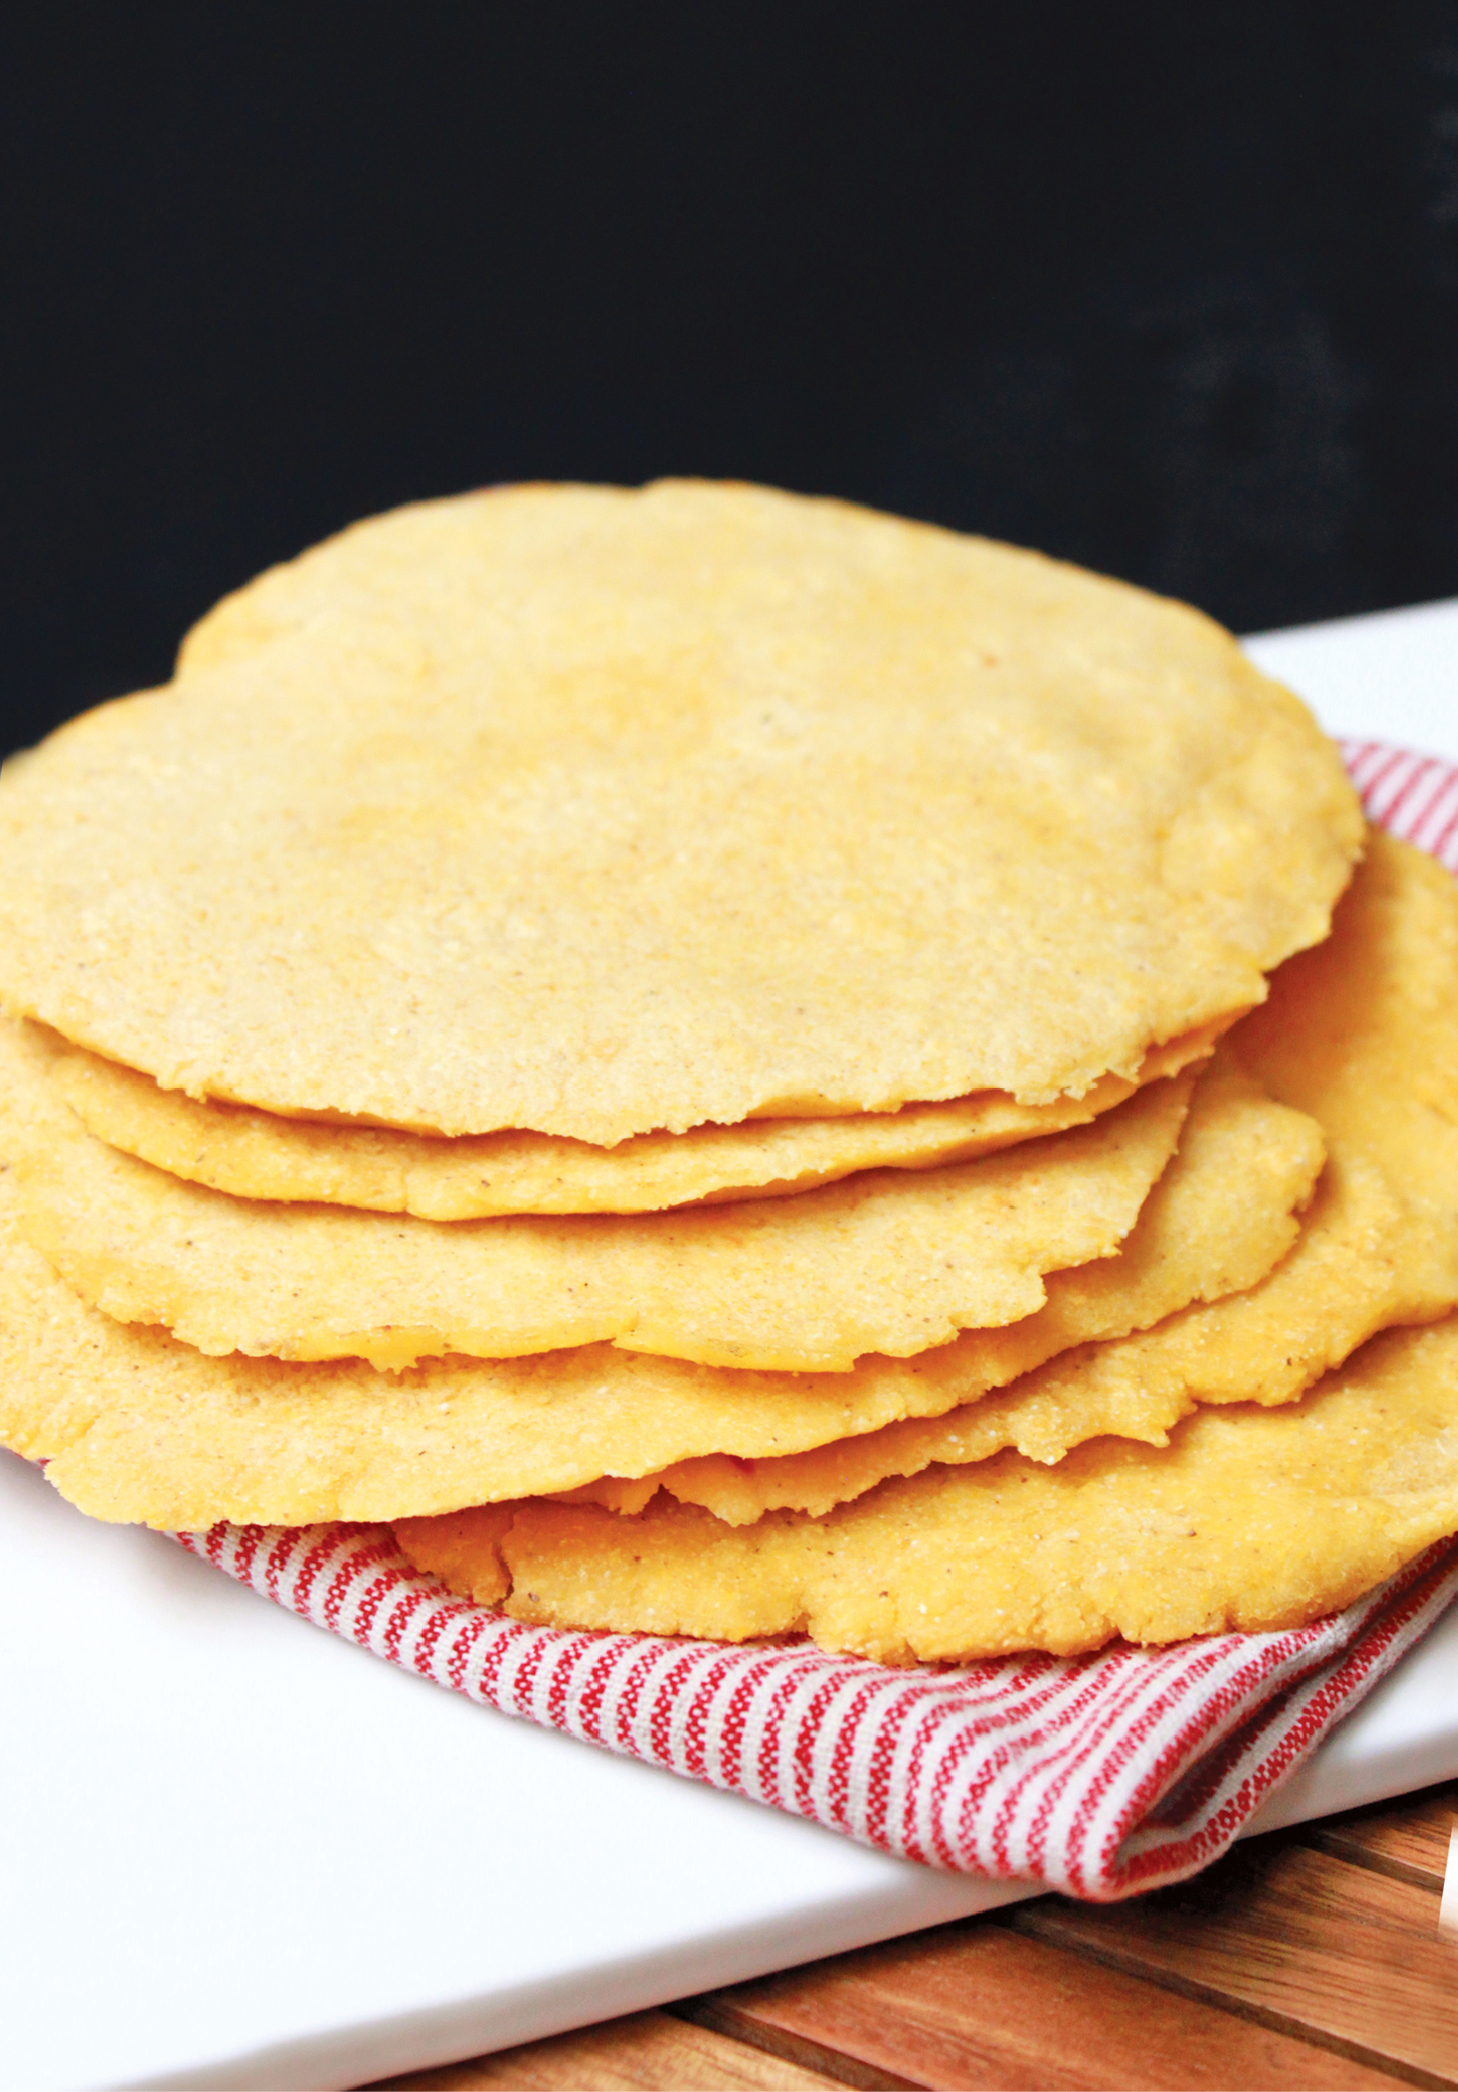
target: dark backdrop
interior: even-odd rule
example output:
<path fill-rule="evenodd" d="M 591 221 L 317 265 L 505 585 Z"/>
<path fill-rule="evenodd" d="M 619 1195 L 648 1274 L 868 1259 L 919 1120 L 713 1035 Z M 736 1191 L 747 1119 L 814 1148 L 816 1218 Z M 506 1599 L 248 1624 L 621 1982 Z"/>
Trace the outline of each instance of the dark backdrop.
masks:
<path fill-rule="evenodd" d="M 180 632 L 223 590 L 357 515 L 417 496 L 527 475 L 638 481 L 666 471 L 737 475 L 838 494 L 1037 545 L 1197 601 L 1241 630 L 1458 592 L 1458 8 L 1451 4 L 1055 5 L 631 4 L 631 0 L 379 6 L 361 0 L 69 6 L 57 0 L 7 29 L 0 53 L 4 544 L 0 583 L 3 746 L 24 742 L 83 703 L 165 676 Z"/>

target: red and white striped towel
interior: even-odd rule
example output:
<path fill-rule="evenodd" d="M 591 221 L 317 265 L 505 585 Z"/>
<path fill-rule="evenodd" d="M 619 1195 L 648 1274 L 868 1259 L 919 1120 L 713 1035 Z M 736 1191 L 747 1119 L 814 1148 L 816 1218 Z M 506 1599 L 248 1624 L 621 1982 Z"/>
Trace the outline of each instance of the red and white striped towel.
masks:
<path fill-rule="evenodd" d="M 797 1645 L 735 1647 L 659 1636 L 530 1628 L 449 1593 L 408 1565 L 387 1527 L 339 1524 L 298 1529 L 223 1526 L 178 1537 L 185 1546 L 273 1600 L 377 1654 L 500 1710 L 818 1821 L 876 1847 L 938 1866 L 1036 1882 L 1084 1898 L 1109 1900 L 1186 1877 L 1219 1856 L 1262 1803 L 1458 1596 L 1458 1542 L 1442 1543 L 1346 1612 L 1298 1631 L 1207 1637 L 1158 1651 L 1117 1644 L 1086 1658 L 1023 1657 L 944 1670 L 898 1670 Z M 1376 744 L 1346 743 L 1342 752 L 1372 817 L 1425 848 L 1458 874 L 1458 767 Z"/>

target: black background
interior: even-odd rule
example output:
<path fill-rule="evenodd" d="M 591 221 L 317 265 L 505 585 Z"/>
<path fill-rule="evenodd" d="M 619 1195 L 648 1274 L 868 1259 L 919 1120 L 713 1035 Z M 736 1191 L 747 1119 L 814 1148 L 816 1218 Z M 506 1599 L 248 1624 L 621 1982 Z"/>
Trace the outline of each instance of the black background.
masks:
<path fill-rule="evenodd" d="M 1243 631 L 1458 592 L 1458 6 L 1069 5 L 527 5 L 142 4 L 16 10 L 0 45 L 4 549 L 0 564 L 0 746 L 16 746 L 83 704 L 166 676 L 179 634 L 218 594 L 362 512 L 495 479 L 565 476 L 633 482 L 669 471 L 741 476 L 829 492 L 1040 546 L 1194 600 Z"/>

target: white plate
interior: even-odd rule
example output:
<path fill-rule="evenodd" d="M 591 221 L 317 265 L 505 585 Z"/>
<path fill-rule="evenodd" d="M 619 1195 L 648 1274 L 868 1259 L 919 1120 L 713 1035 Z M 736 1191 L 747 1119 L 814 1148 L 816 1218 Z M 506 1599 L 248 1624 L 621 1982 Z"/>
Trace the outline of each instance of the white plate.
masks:
<path fill-rule="evenodd" d="M 511 2044 L 976 1911 L 1025 1893 L 938 1873 L 862 1849 L 827 1831 L 475 1707 L 301 1623 L 154 1535 L 85 1521 L 21 1462 L 0 1454 L 0 1586 L 7 1594 L 0 1662 L 5 1688 L 0 1767 L 7 1804 L 0 1946 L 0 2084 L 17 2091 L 127 2086 L 338 2087 Z M 1458 758 L 1458 603 L 1261 639 L 1251 652 L 1313 700 L 1334 732 L 1376 735 Z M 1377 1691 L 1264 1816 L 1262 1829 L 1458 1776 L 1458 1614 L 1452 1615 Z"/>

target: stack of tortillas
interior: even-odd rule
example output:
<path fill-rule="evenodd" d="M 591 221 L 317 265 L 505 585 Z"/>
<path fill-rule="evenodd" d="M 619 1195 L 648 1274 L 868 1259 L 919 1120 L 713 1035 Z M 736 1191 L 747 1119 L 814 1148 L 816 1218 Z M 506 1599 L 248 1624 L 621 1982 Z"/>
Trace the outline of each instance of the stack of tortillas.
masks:
<path fill-rule="evenodd" d="M 1364 825 L 1339 759 L 1304 710 L 1199 614 L 1030 555 L 843 506 L 748 488 L 674 482 L 641 491 L 526 486 L 419 507 L 359 526 L 227 599 L 191 634 L 171 685 L 94 711 L 8 767 L 0 784 L 0 1196 L 0 1434 L 91 1514 L 169 1527 L 353 1519 L 393 1522 L 412 1561 L 523 1620 L 740 1638 L 793 1634 L 896 1662 L 1292 1625 L 1341 1606 L 1458 1525 L 1458 1195 L 1458 889 L 1437 865 Z"/>

